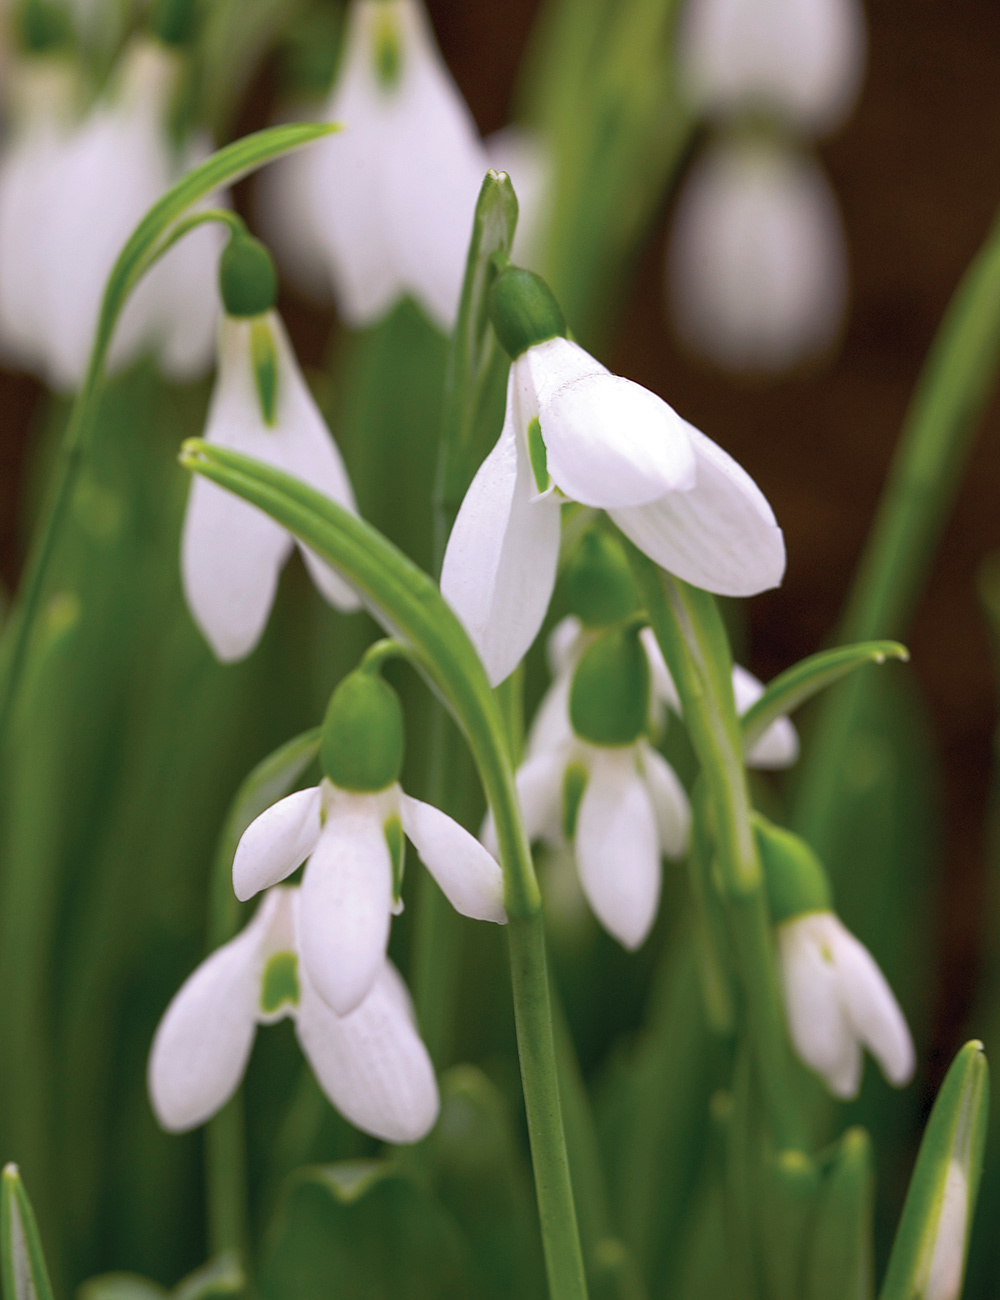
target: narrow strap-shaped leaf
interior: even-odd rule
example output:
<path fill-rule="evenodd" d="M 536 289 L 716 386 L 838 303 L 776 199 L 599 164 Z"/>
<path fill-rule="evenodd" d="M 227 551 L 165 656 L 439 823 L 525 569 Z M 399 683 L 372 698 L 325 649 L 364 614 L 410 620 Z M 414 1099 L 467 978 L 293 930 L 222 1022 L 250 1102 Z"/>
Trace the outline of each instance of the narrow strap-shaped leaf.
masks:
<path fill-rule="evenodd" d="M 971 1225 L 980 1178 L 988 1112 L 989 1088 L 988 1067 L 982 1044 L 974 1039 L 961 1049 L 947 1074 L 930 1115 L 911 1180 L 879 1300 L 956 1300 L 961 1291 Z"/>
<path fill-rule="evenodd" d="M 125 1273 L 109 1273 L 90 1278 L 81 1285 L 77 1293 L 77 1300 L 167 1300 L 169 1293 L 165 1288 L 143 1276 Z"/>
<path fill-rule="evenodd" d="M 806 1266 L 805 1300 L 871 1300 L 874 1295 L 872 1225 L 874 1198 L 874 1177 L 871 1142 L 864 1128 L 856 1127 L 848 1130 L 840 1140 L 824 1182 Z"/>
<path fill-rule="evenodd" d="M 809 656 L 782 673 L 769 684 L 765 692 L 741 718 L 745 746 L 752 746 L 777 718 L 794 710 L 825 687 L 866 663 L 883 663 L 888 659 L 909 660 L 909 652 L 903 645 L 892 641 L 872 641 L 832 649 Z"/>
<path fill-rule="evenodd" d="M 21 1179 L 17 1165 L 9 1164 L 3 1168 L 0 1190 L 0 1275 L 3 1285 L 3 1300 L 52 1300 L 52 1292 L 39 1234 L 33 1210 Z"/>

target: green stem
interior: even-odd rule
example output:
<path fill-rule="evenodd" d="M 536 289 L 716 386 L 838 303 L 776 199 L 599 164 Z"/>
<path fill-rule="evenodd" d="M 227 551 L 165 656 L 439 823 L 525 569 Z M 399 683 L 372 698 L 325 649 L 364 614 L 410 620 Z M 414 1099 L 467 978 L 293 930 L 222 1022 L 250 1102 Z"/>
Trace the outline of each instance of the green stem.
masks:
<path fill-rule="evenodd" d="M 465 631 L 431 579 L 370 525 L 302 482 L 239 453 L 191 439 L 183 448 L 181 462 L 265 511 L 348 577 L 383 624 L 410 647 L 413 661 L 450 708 L 464 731 L 493 814 L 504 877 L 515 1013 L 523 1089 L 549 1283 L 552 1300 L 579 1300 L 587 1294 L 560 1107 L 549 1000 L 540 896 L 520 809 L 503 720 L 483 667 Z"/>
<path fill-rule="evenodd" d="M 785 1021 L 776 975 L 773 944 L 760 864 L 750 819 L 751 805 L 742 756 L 742 742 L 732 694 L 730 654 L 726 634 L 713 597 L 661 571 L 635 548 L 630 548 L 633 566 L 652 627 L 675 680 L 682 703 L 683 716 L 710 795 L 724 904 L 733 946 L 733 959 L 745 1000 L 760 1090 L 778 1148 L 802 1146 L 805 1133 L 792 1088 Z"/>

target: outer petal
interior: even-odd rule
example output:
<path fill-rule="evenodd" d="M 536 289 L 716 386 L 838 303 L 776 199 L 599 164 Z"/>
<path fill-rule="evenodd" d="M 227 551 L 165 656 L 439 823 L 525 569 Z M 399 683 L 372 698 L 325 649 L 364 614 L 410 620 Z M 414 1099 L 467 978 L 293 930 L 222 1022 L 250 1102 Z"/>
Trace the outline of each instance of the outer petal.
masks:
<path fill-rule="evenodd" d="M 551 478 L 568 497 L 583 504 L 603 508 L 637 506 L 658 499 L 668 491 L 689 489 L 695 482 L 695 462 L 686 423 L 658 396 L 629 380 L 600 371 L 562 378 L 595 364 L 582 348 L 566 339 L 557 338 L 531 348 L 526 355 L 538 397 L 539 416 Z"/>
<path fill-rule="evenodd" d="M 644 743 L 641 748 L 643 770 L 656 817 L 661 852 L 668 858 L 677 859 L 682 857 L 687 850 L 691 820 L 691 810 L 685 789 L 671 766 L 653 746 Z"/>
<path fill-rule="evenodd" d="M 681 714 L 681 704 L 677 689 L 654 633 L 650 627 L 644 627 L 640 633 L 640 638 L 650 666 L 653 694 L 677 714 Z"/>
<path fill-rule="evenodd" d="M 781 716 L 774 721 L 747 752 L 746 761 L 751 766 L 762 769 L 776 769 L 790 766 L 798 759 L 799 743 L 797 731 L 787 716 Z M 732 680 L 737 714 L 741 716 L 764 694 L 764 686 L 755 676 L 739 665 L 733 666 Z"/>
<path fill-rule="evenodd" d="M 313 852 L 320 835 L 321 792 L 319 787 L 311 787 L 282 798 L 266 810 L 251 823 L 240 839 L 233 862 L 233 882 L 235 895 L 242 901 L 286 878 Z"/>
<path fill-rule="evenodd" d="M 300 897 L 299 928 L 302 960 L 319 994 L 339 1016 L 353 1011 L 368 994 L 385 960 L 392 910 L 392 869 L 378 797 L 362 795 L 346 799 L 328 813 L 326 823 L 304 873 Z"/>
<path fill-rule="evenodd" d="M 148 1087 L 154 1111 L 161 1125 L 171 1131 L 183 1131 L 199 1125 L 216 1112 L 235 1091 L 243 1075 L 255 1036 L 261 962 L 261 946 L 280 898 L 273 895 L 266 898 L 250 923 L 238 936 L 209 956 L 187 979 L 170 1004 L 154 1035 L 148 1068 Z"/>
<path fill-rule="evenodd" d="M 548 638 L 546 646 L 546 656 L 551 676 L 556 677 L 575 666 L 585 644 L 582 639 L 586 635 L 582 622 L 576 615 L 566 615 L 553 629 Z"/>
<path fill-rule="evenodd" d="M 651 505 L 609 511 L 614 521 L 630 539 L 654 561 L 686 581 L 720 595 L 747 596 L 779 585 L 785 569 L 784 538 L 766 499 L 748 474 L 721 448 L 692 426 L 687 426 L 697 458 L 697 482 L 690 491 L 670 493 Z"/>
<path fill-rule="evenodd" d="M 852 1070 L 852 1062 L 859 1059 L 856 1041 L 841 1005 L 839 979 L 829 949 L 826 913 L 814 913 L 791 920 L 777 927 L 783 991 L 791 1038 L 799 1055 L 808 1066 L 825 1077 L 828 1084 L 837 1096 L 850 1096 L 856 1089 L 860 1069 Z"/>
<path fill-rule="evenodd" d="M 655 919 L 661 888 L 660 852 L 657 822 L 648 790 L 636 770 L 634 750 L 598 752 L 591 764 L 590 776 L 580 804 L 574 844 L 583 891 L 600 923 L 630 951 L 640 947 Z"/>
<path fill-rule="evenodd" d="M 883 974 L 866 947 L 833 917 L 830 939 L 840 983 L 841 995 L 852 1027 L 859 1040 L 865 1044 L 876 1058 L 889 1082 L 898 1087 L 908 1082 L 915 1070 L 915 1054 L 912 1038 L 904 1016 Z"/>
<path fill-rule="evenodd" d="M 404 832 L 417 849 L 421 859 L 455 909 L 465 915 L 476 919 L 505 923 L 503 875 L 499 866 L 493 857 L 474 836 L 436 807 L 403 794 L 400 801 L 400 812 Z"/>
<path fill-rule="evenodd" d="M 299 1041 L 326 1095 L 351 1123 L 374 1136 L 390 1142 L 417 1142 L 434 1125 L 440 1104 L 432 1063 L 407 1010 L 408 996 L 401 979 L 392 964 L 385 961 L 368 995 L 351 1014 L 338 1018 L 323 1001 L 303 969 L 300 1005 L 295 1019 Z"/>
<path fill-rule="evenodd" d="M 460 618 L 483 661 L 492 684 L 498 684 L 516 667 L 537 635 L 545 616 L 555 582 L 559 546 L 560 506 L 552 495 L 536 499 L 532 472 L 515 433 L 514 370 L 508 386 L 507 418 L 500 439 L 477 473 L 459 511 L 445 552 L 440 590 Z"/>
<path fill-rule="evenodd" d="M 533 720 L 526 740 L 525 753 L 530 758 L 543 752 L 562 748 L 574 738 L 569 713 L 569 704 L 573 675 L 570 669 L 559 674 L 552 683 L 540 703 Z"/>
<path fill-rule="evenodd" d="M 516 783 L 528 841 L 543 840 L 550 844 L 562 843 L 562 791 L 567 755 L 564 750 L 545 750 L 527 759 L 516 772 Z M 487 813 L 480 839 L 492 855 L 497 856 L 498 849 L 492 813 Z"/>

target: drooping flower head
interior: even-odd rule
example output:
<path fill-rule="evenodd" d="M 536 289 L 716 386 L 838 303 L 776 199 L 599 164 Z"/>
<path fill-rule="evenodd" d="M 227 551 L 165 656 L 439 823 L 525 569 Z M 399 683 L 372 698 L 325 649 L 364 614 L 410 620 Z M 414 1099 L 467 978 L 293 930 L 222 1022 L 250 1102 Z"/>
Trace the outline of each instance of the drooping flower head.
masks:
<path fill-rule="evenodd" d="M 867 949 L 848 931 L 831 908 L 829 884 L 818 858 L 800 838 L 758 817 L 755 824 L 772 919 L 776 925 L 782 987 L 792 1044 L 804 1062 L 823 1077 L 834 1096 L 847 1099 L 856 1096 L 860 1086 L 865 1046 L 876 1058 L 887 1080 L 897 1087 L 909 1082 L 915 1067 L 914 1046 L 906 1021 L 882 972 Z"/>
<path fill-rule="evenodd" d="M 319 785 L 282 798 L 253 822 L 242 837 L 233 864 L 234 890 L 242 900 L 288 877 L 305 860 L 299 930 L 301 958 L 320 996 L 340 1015 L 348 1015 L 366 997 L 384 964 L 392 913 L 400 911 L 406 838 L 410 840 L 452 905 L 466 916 L 503 923 L 503 879 L 496 861 L 471 834 L 438 809 L 404 794 L 398 782 L 403 756 L 403 721 L 398 697 L 370 662 L 345 678 L 332 695 L 324 724 L 320 759 L 325 774 Z"/>
<path fill-rule="evenodd" d="M 207 441 L 242 452 L 297 476 L 350 511 L 357 511 L 353 494 L 340 454 L 300 371 L 282 325 L 273 307 L 278 287 L 273 265 L 265 247 L 245 234 L 231 239 L 220 262 L 220 282 L 226 309 L 218 328 L 218 371 L 204 434 Z M 295 544 L 291 535 L 262 511 L 198 475 L 192 483 L 182 534 L 182 576 L 188 607 L 219 660 L 230 661 L 243 658 L 254 648 L 267 622 L 280 573 Z M 323 596 L 339 610 L 357 610 L 359 599 L 345 581 L 309 548 L 299 545 L 312 579 Z"/>
<path fill-rule="evenodd" d="M 193 1128 L 211 1117 L 233 1095 L 245 1072 L 257 1028 L 291 1016 L 301 1046 L 326 1096 L 355 1126 L 388 1142 L 414 1142 L 430 1131 L 438 1112 L 438 1093 L 433 1067 L 418 1033 L 406 987 L 392 963 L 384 961 L 364 999 L 350 1015 L 337 1016 L 315 989 L 300 954 L 301 892 L 293 887 L 269 890 L 246 929 L 207 958 L 185 982 L 168 1007 L 156 1031 L 148 1066 L 149 1091 L 156 1117 L 164 1128 L 176 1132 Z"/>
<path fill-rule="evenodd" d="M 481 466 L 463 502 L 450 537 L 443 564 L 441 589 L 465 626 L 495 684 L 512 672 L 538 633 L 553 592 L 559 548 L 561 502 L 565 499 L 606 510 L 616 525 L 654 561 L 687 581 L 719 594 L 749 595 L 779 584 L 786 564 L 783 537 L 766 499 L 749 476 L 725 452 L 646 388 L 614 375 L 566 336 L 566 323 L 550 291 L 538 276 L 510 267 L 498 277 L 491 292 L 491 314 L 500 340 L 512 359 L 504 426 L 496 446 Z"/>

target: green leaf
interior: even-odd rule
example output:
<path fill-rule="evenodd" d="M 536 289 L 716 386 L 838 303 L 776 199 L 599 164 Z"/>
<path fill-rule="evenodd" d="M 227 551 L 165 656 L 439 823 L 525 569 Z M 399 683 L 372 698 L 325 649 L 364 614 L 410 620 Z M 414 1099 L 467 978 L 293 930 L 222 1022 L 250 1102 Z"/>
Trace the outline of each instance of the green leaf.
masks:
<path fill-rule="evenodd" d="M 89 1279 L 82 1284 L 77 1293 L 77 1300 L 166 1300 L 169 1294 L 165 1288 L 142 1276 L 125 1273 L 109 1273 Z"/>
<path fill-rule="evenodd" d="M 0 1275 L 2 1279 L 4 1300 L 52 1300 L 52 1293 L 39 1234 L 32 1207 L 22 1183 L 17 1165 L 9 1164 L 3 1168 L 0 1190 Z"/>
<path fill-rule="evenodd" d="M 870 1300 L 874 1293 L 872 1226 L 874 1187 L 871 1142 L 864 1128 L 854 1127 L 845 1132 L 837 1147 L 823 1185 L 806 1266 L 806 1300 Z"/>
<path fill-rule="evenodd" d="M 970 1232 L 981 1172 L 989 1101 L 989 1071 L 982 1044 L 974 1039 L 963 1047 L 950 1068 L 934 1104 L 920 1148 L 879 1300 L 943 1300 L 960 1295 Z"/>
<path fill-rule="evenodd" d="M 316 1300 L 317 1296 L 331 1295 L 358 1300 L 418 1300 L 439 1296 L 457 1300 L 474 1297 L 469 1250 L 458 1226 L 438 1200 L 424 1187 L 388 1162 L 366 1161 L 303 1170 L 291 1180 L 260 1269 L 261 1300 Z"/>
<path fill-rule="evenodd" d="M 771 682 L 761 698 L 741 716 L 745 748 L 752 746 L 778 717 L 793 711 L 824 688 L 866 663 L 883 664 L 888 658 L 907 662 L 910 654 L 905 647 L 893 641 L 873 641 L 855 645 L 839 647 L 809 656 L 782 673 Z"/>

